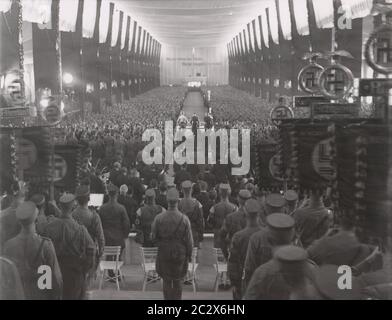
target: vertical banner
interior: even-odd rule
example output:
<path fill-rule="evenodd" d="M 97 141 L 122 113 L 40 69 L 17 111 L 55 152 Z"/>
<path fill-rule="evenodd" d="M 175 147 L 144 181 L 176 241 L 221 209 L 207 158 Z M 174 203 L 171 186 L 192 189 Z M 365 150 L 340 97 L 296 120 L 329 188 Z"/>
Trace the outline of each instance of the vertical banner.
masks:
<path fill-rule="evenodd" d="M 102 0 L 100 11 L 100 21 L 99 36 L 100 40 L 98 58 L 98 63 L 100 83 L 99 82 L 100 102 L 100 108 L 102 111 L 107 107 L 105 106 L 111 105 L 111 84 L 112 80 L 111 53 L 111 31 L 112 17 L 114 6 L 105 0 Z M 106 35 L 101 33 L 106 31 Z"/>
<path fill-rule="evenodd" d="M 124 44 L 121 49 L 121 53 L 120 74 L 121 78 L 120 82 L 123 99 L 129 100 L 130 94 L 129 74 L 130 72 L 130 54 L 129 50 L 130 42 L 130 26 L 131 22 L 130 17 L 124 14 L 123 23 L 122 35 L 122 39 L 124 39 Z"/>
<path fill-rule="evenodd" d="M 54 168 L 54 175 L 55 187 L 61 190 L 73 193 L 74 192 L 78 182 L 79 169 L 81 165 L 81 146 L 77 145 L 55 145 Z"/>
<path fill-rule="evenodd" d="M 83 62 L 81 53 L 82 47 L 82 32 L 83 2 L 77 1 L 77 10 L 72 6 L 68 8 L 67 4 L 68 0 L 60 0 L 60 21 L 63 25 L 63 30 L 70 30 L 61 32 L 62 67 L 63 77 L 63 89 L 69 102 L 67 107 L 70 109 L 64 111 L 66 112 L 83 109 L 83 100 L 85 89 L 85 83 L 83 77 L 82 69 Z M 74 20 L 70 17 L 72 12 L 75 16 L 75 25 L 72 29 L 70 25 Z M 61 14 L 67 12 L 67 15 L 63 18 L 63 22 L 61 22 Z M 67 29 L 65 26 L 69 26 Z M 52 72 L 50 69 L 48 72 Z"/>
<path fill-rule="evenodd" d="M 255 69 L 256 67 L 255 76 L 255 95 L 256 97 L 260 97 L 262 84 L 261 85 L 262 75 L 262 63 L 261 40 L 261 31 L 258 17 L 252 21 L 252 25 L 254 38 L 255 54 Z"/>
<path fill-rule="evenodd" d="M 124 16 L 123 12 L 115 8 L 113 16 L 113 20 L 111 46 L 112 76 L 111 89 L 112 87 L 112 99 L 113 103 L 117 104 L 122 102 L 121 89 L 121 63 L 120 59 L 121 51 L 120 46 L 121 48 L 121 43 L 122 21 Z"/>
<path fill-rule="evenodd" d="M 278 24 L 279 41 L 280 57 L 280 81 L 279 86 L 280 90 L 279 94 L 282 95 L 288 96 L 291 98 L 293 93 L 292 80 L 297 76 L 294 74 L 293 61 L 293 53 L 291 29 L 291 21 L 288 0 L 275 0 L 276 4 Z"/>
<path fill-rule="evenodd" d="M 2 74 L 6 72 L 19 70 L 19 56 L 18 21 L 18 15 L 19 11 L 18 7 L 18 3 L 14 1 L 11 7 L 9 2 L 3 3 L 4 9 L 8 11 L 1 13 L 0 28 L 1 35 L 0 54 L 0 73 Z"/>
<path fill-rule="evenodd" d="M 338 174 L 339 207 L 343 210 L 355 210 L 357 221 L 361 235 L 365 237 L 377 237 L 385 239 L 388 234 L 387 226 L 390 214 L 388 207 L 388 175 L 384 174 L 390 169 L 390 160 L 388 156 L 388 151 L 390 148 L 390 141 L 388 137 L 388 127 L 374 123 L 368 123 L 355 126 L 338 126 L 336 133 L 337 155 L 336 159 Z"/>
<path fill-rule="evenodd" d="M 88 112 L 100 113 L 99 94 L 98 51 L 99 49 L 99 25 L 100 5 L 99 1 L 87 0 L 89 1 L 84 1 L 83 14 L 83 30 L 84 36 L 91 34 L 91 28 L 93 26 L 92 37 L 87 37 L 83 39 L 82 44 L 83 63 L 82 68 L 83 74 L 83 78 L 85 82 L 85 102 L 86 106 L 85 110 Z M 95 19 L 94 23 L 92 23 L 90 12 L 92 12 Z M 85 21 L 86 18 L 89 24 Z M 89 31 L 86 31 L 87 27 Z"/>
<path fill-rule="evenodd" d="M 272 6 L 267 8 L 266 9 L 266 15 L 268 27 L 269 38 L 269 42 L 270 60 L 269 59 L 270 67 L 270 102 L 275 102 L 278 100 L 280 93 L 280 82 L 282 81 L 280 75 L 280 52 L 279 43 L 279 35 L 276 28 L 278 22 L 277 20 L 276 7 Z"/>
<path fill-rule="evenodd" d="M 261 48 L 262 46 L 262 75 L 261 79 L 262 93 L 261 97 L 270 101 L 271 72 L 271 65 L 270 58 L 271 60 L 271 55 L 269 47 L 268 26 L 266 15 L 264 10 L 259 17 L 259 24 L 262 35 Z"/>
<path fill-rule="evenodd" d="M 131 19 L 130 40 L 130 69 L 129 73 L 130 83 L 131 88 L 130 89 L 131 97 L 137 96 L 136 95 L 136 66 L 136 44 L 137 26 L 137 22 Z"/>
<path fill-rule="evenodd" d="M 271 190 L 277 188 L 281 188 L 283 184 L 283 180 L 279 176 L 279 172 L 280 168 L 277 159 L 277 144 L 261 144 L 256 147 L 257 156 L 256 171 L 257 172 L 261 187 L 266 190 Z"/>
<path fill-rule="evenodd" d="M 307 13 L 306 0 L 289 0 L 291 22 L 292 42 L 294 54 L 293 57 L 293 73 L 294 75 L 292 79 L 293 95 L 303 94 L 300 90 L 298 86 L 298 75 L 300 71 L 305 65 L 307 63 L 303 59 L 304 53 L 310 52 L 311 46 L 308 23 L 308 17 Z M 305 23 L 304 25 L 300 24 L 301 21 L 296 21 L 299 19 L 304 19 Z M 306 11 L 304 15 L 300 15 L 301 9 Z"/>
<path fill-rule="evenodd" d="M 136 91 L 136 95 L 140 94 L 141 93 L 140 76 L 140 71 L 141 65 L 140 67 L 141 51 L 140 45 L 142 29 L 141 26 L 138 26 L 137 35 L 137 39 L 135 53 L 136 66 L 135 71 L 135 77 Z"/>

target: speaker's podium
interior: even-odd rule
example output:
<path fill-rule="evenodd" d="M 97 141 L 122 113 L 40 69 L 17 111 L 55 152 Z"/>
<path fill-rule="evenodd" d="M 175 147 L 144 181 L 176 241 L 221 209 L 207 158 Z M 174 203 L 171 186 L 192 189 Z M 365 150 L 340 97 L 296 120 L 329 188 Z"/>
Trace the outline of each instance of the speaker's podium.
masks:
<path fill-rule="evenodd" d="M 198 75 L 198 74 L 195 76 L 189 76 L 185 77 L 184 81 L 186 86 L 194 86 L 191 84 L 195 84 L 197 83 L 201 86 L 206 86 L 207 84 L 207 76 Z"/>

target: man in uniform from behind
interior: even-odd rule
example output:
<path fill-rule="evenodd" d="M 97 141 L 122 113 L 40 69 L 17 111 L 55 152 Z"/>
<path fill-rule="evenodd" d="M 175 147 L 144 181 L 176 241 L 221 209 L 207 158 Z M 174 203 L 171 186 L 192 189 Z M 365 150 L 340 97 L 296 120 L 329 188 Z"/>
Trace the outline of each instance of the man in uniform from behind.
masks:
<path fill-rule="evenodd" d="M 95 210 L 91 211 L 88 207 L 88 203 L 90 199 L 90 192 L 89 187 L 85 185 L 82 185 L 77 188 L 75 193 L 76 197 L 77 205 L 76 209 L 72 213 L 73 218 L 80 224 L 85 226 L 95 244 L 95 257 L 94 266 L 91 270 L 89 274 L 90 283 L 95 275 L 96 269 L 98 266 L 99 261 L 103 253 L 105 242 L 101 220 L 98 214 Z"/>
<path fill-rule="evenodd" d="M 186 215 L 189 219 L 191 226 L 192 233 L 194 245 L 195 247 L 199 247 L 200 243 L 203 239 L 204 227 L 204 222 L 202 210 L 202 206 L 199 201 L 192 197 L 192 182 L 188 180 L 182 183 L 182 190 L 185 197 L 179 201 L 178 207 L 179 211 Z"/>
<path fill-rule="evenodd" d="M 294 219 L 286 214 L 279 213 L 269 214 L 266 219 L 267 227 L 260 230 L 252 235 L 249 241 L 244 268 L 244 277 L 243 275 L 245 285 L 248 284 L 253 273 L 259 266 L 269 261 L 273 255 L 273 250 L 280 246 L 291 244 L 294 239 L 295 232 L 294 227 Z"/>
<path fill-rule="evenodd" d="M 100 207 L 99 214 L 101 219 L 104 235 L 105 241 L 105 245 L 110 246 L 120 246 L 122 251 L 125 247 L 125 240 L 128 236 L 130 231 L 130 224 L 128 216 L 126 210 L 124 206 L 118 203 L 117 199 L 118 195 L 118 189 L 115 185 L 111 184 L 108 188 L 109 201 Z M 114 276 L 113 271 L 109 270 L 109 275 L 112 279 Z M 113 258 L 112 256 L 107 258 Z"/>
<path fill-rule="evenodd" d="M 136 211 L 137 218 L 136 219 L 136 227 L 142 234 L 143 240 L 143 244 L 142 242 L 143 247 L 154 247 L 151 238 L 151 227 L 154 220 L 156 216 L 160 213 L 165 211 L 165 209 L 155 203 L 156 194 L 154 189 L 147 189 L 145 195 L 145 202 L 143 206 Z"/>
<path fill-rule="evenodd" d="M 152 238 L 158 247 L 158 253 L 156 263 L 156 267 L 157 273 L 163 278 L 163 292 L 165 300 L 180 300 L 182 296 L 182 282 L 188 270 L 188 264 L 191 259 L 193 246 L 193 241 L 191 227 L 188 217 L 180 212 L 177 207 L 179 199 L 179 195 L 177 190 L 173 188 L 167 192 L 168 210 L 159 214 L 155 219 L 152 226 Z"/>
<path fill-rule="evenodd" d="M 230 244 L 233 236 L 235 233 L 245 228 L 247 221 L 246 215 L 245 206 L 246 201 L 252 197 L 252 195 L 247 189 L 241 189 L 238 194 L 238 198 L 239 208 L 234 212 L 227 215 L 223 223 L 220 235 L 221 237 L 221 245 L 222 251 L 226 258 L 228 257 Z"/>
<path fill-rule="evenodd" d="M 16 211 L 16 216 L 22 227 L 21 232 L 15 237 L 7 241 L 4 246 L 4 255 L 15 263 L 21 278 L 24 290 L 25 298 L 31 300 L 57 300 L 62 298 L 62 287 L 63 286 L 62 277 L 56 254 L 55 249 L 51 240 L 40 236 L 36 233 L 35 226 L 35 221 L 38 215 L 38 210 L 34 202 L 28 201 L 19 205 Z M 50 271 L 46 270 L 47 274 L 52 277 L 50 280 L 46 279 L 46 282 L 51 281 L 51 288 L 40 287 L 39 279 L 44 276 L 40 270 L 40 266 L 48 266 Z"/>
<path fill-rule="evenodd" d="M 220 198 L 220 202 L 216 204 L 210 209 L 210 213 L 207 220 L 212 227 L 214 232 L 214 248 L 221 248 L 221 243 L 220 239 L 221 239 L 220 233 L 225 217 L 229 214 L 234 212 L 238 207 L 229 201 L 230 191 L 230 184 L 220 184 L 219 188 Z"/>
<path fill-rule="evenodd" d="M 260 214 L 261 208 L 257 200 L 253 199 L 248 199 L 245 204 L 244 209 L 246 215 L 247 223 L 246 227 L 233 235 L 230 247 L 230 252 L 228 260 L 228 275 L 233 286 L 233 296 L 234 300 L 238 300 L 242 299 L 242 279 L 244 263 L 245 263 L 246 254 L 250 237 L 256 232 L 260 230 L 260 227 L 258 223 L 258 215 Z"/>
<path fill-rule="evenodd" d="M 317 188 L 313 188 L 310 195 L 309 204 L 304 207 L 300 208 L 293 212 L 292 216 L 295 220 L 295 224 L 298 235 L 299 233 L 299 238 L 304 248 L 306 248 L 314 241 L 325 235 L 329 228 L 330 222 L 329 217 L 329 213 L 328 209 L 324 205 L 322 199 L 322 195 L 321 191 Z"/>
<path fill-rule="evenodd" d="M 274 254 L 273 259 L 258 267 L 255 271 L 252 277 L 244 295 L 244 300 L 297 300 L 314 299 L 313 295 L 315 283 L 316 266 L 307 260 L 307 254 L 305 250 L 299 247 L 288 245 L 278 248 Z"/>
<path fill-rule="evenodd" d="M 62 214 L 59 218 L 53 221 L 46 226 L 43 233 L 53 241 L 56 251 L 57 258 L 59 263 L 63 279 L 63 299 L 68 300 L 80 300 L 85 298 L 87 286 L 87 275 L 94 263 L 95 247 L 94 243 L 86 228 L 75 221 L 72 217 L 72 213 L 75 197 L 74 195 L 65 193 L 60 198 L 60 207 Z"/>

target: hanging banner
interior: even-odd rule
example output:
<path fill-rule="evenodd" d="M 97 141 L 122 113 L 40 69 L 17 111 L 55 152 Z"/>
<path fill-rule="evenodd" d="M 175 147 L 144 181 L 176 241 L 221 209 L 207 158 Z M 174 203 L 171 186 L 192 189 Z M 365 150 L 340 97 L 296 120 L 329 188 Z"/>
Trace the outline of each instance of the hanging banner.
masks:
<path fill-rule="evenodd" d="M 52 0 L 22 0 L 23 16 L 23 20 L 34 23 L 43 24 L 48 24 L 51 20 L 51 12 Z"/>
<path fill-rule="evenodd" d="M 293 12 L 295 17 L 296 27 L 298 34 L 302 36 L 306 36 L 310 34 L 309 31 L 308 15 L 307 0 L 291 0 L 292 2 L 293 8 Z"/>
<path fill-rule="evenodd" d="M 353 126 L 337 126 L 336 135 L 337 154 L 336 159 L 338 174 L 337 180 L 338 184 L 339 200 L 340 209 L 355 210 L 358 217 L 358 224 L 369 236 L 369 233 L 378 237 L 385 237 L 387 233 L 389 211 L 386 201 L 388 198 L 388 177 L 387 173 L 390 167 L 388 153 L 391 146 L 388 135 L 388 126 L 377 124 L 375 120 L 364 124 Z"/>
<path fill-rule="evenodd" d="M 268 25 L 267 16 L 265 10 L 263 10 L 261 14 L 261 20 L 262 32 L 263 36 L 264 44 L 268 49 L 269 47 L 269 29 Z"/>
<path fill-rule="evenodd" d="M 99 43 L 106 43 L 109 29 L 110 15 L 110 2 L 107 0 L 102 0 L 100 9 L 99 30 Z"/>
<path fill-rule="evenodd" d="M 94 36 L 94 32 L 96 20 L 97 8 L 97 1 L 95 0 L 84 0 L 83 11 L 83 24 L 82 28 L 83 32 L 83 37 L 87 38 L 91 38 Z"/>
<path fill-rule="evenodd" d="M 59 27 L 60 31 L 67 32 L 75 32 L 76 27 L 76 23 L 78 14 L 79 0 L 60 0 L 59 7 Z"/>
<path fill-rule="evenodd" d="M 24 181 L 33 183 L 48 182 L 50 175 L 50 155 L 51 151 L 50 134 L 49 128 L 39 127 L 33 127 L 29 128 L 23 128 L 21 138 L 17 138 L 16 148 L 17 166 L 16 172 L 23 170 L 23 179 Z"/>
<path fill-rule="evenodd" d="M 314 12 L 316 20 L 317 27 L 321 29 L 332 28 L 334 27 L 334 11 L 333 0 L 312 0 L 313 4 Z"/>
<path fill-rule="evenodd" d="M 278 0 L 279 12 L 279 17 L 280 25 L 284 39 L 286 40 L 290 40 L 292 39 L 291 28 L 291 21 L 289 5 L 289 0 Z"/>
<path fill-rule="evenodd" d="M 268 19 L 270 30 L 270 35 L 272 39 L 275 44 L 279 44 L 278 18 L 276 5 L 275 1 L 273 1 L 268 8 L 268 15 L 269 21 Z"/>
<path fill-rule="evenodd" d="M 374 0 L 341 0 L 342 7 L 346 14 L 346 17 L 352 19 L 363 18 L 370 15 L 373 7 Z"/>
<path fill-rule="evenodd" d="M 77 145 L 55 145 L 54 170 L 54 175 L 55 187 L 60 188 L 65 191 L 72 192 L 75 190 L 77 184 L 78 178 L 78 173 L 81 163 L 81 146 Z"/>
<path fill-rule="evenodd" d="M 113 16 L 112 28 L 111 39 L 111 46 L 114 47 L 117 45 L 118 38 L 120 27 L 120 22 L 121 24 L 120 17 L 120 10 L 115 7 L 114 9 Z"/>
<path fill-rule="evenodd" d="M 124 49 L 125 47 L 126 42 L 127 28 L 127 20 L 128 16 L 127 16 L 123 13 L 122 25 L 121 30 L 121 49 Z"/>
<path fill-rule="evenodd" d="M 278 160 L 277 151 L 277 144 L 262 144 L 257 146 L 258 159 L 258 163 L 257 165 L 259 173 L 259 178 L 261 182 L 261 186 L 264 188 L 272 188 L 277 187 L 281 185 L 283 180 L 280 176 L 280 164 Z"/>

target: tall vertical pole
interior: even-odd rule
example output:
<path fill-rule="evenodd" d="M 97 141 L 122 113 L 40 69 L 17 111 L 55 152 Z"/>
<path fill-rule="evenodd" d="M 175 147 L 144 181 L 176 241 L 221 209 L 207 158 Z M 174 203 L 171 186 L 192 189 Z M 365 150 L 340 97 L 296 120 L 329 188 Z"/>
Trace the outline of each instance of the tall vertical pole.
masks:
<path fill-rule="evenodd" d="M 62 72 L 62 59 L 61 34 L 59 22 L 59 18 L 60 0 L 54 0 L 54 6 L 53 23 L 54 23 L 53 27 L 55 31 L 55 37 L 56 45 L 55 43 L 56 55 L 57 77 L 57 92 L 59 99 L 57 100 L 60 105 L 57 107 L 60 107 L 62 100 L 63 93 Z M 50 136 L 51 136 L 51 170 L 50 193 L 50 199 L 54 201 L 55 168 L 54 157 L 55 148 L 54 133 L 52 127 L 49 129 L 52 131 Z"/>

